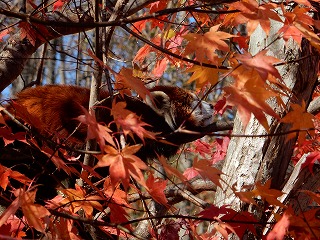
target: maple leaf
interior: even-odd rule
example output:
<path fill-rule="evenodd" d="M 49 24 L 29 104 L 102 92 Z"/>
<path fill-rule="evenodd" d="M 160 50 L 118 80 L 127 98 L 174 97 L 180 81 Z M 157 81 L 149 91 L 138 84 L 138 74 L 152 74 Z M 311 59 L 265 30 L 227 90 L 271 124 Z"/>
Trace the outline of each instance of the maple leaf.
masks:
<path fill-rule="evenodd" d="M 17 239 L 21 239 L 24 237 L 26 237 L 26 233 L 23 231 L 22 231 L 25 226 L 26 228 L 25 222 L 25 218 L 19 218 L 14 215 L 13 215 L 9 217 L 5 224 L 0 227 L 0 232 L 3 237 L 1 238 L 6 239 L 5 235 L 6 236 Z"/>
<path fill-rule="evenodd" d="M 254 215 L 248 212 L 238 212 L 232 209 L 228 208 L 228 213 L 223 216 L 219 219 L 222 221 L 228 222 L 228 224 L 232 227 L 234 231 L 240 239 L 243 239 L 244 235 L 249 231 L 254 234 L 256 233 L 256 229 L 253 223 L 254 222 L 258 222 Z M 244 222 L 249 222 L 247 223 Z"/>
<path fill-rule="evenodd" d="M 295 216 L 291 207 L 287 209 L 288 214 L 291 214 L 290 219 L 290 225 L 289 232 L 294 238 L 299 239 L 318 239 L 318 236 L 320 236 L 320 232 L 319 225 L 320 227 L 319 212 L 319 208 L 314 208 L 300 213 L 299 215 Z"/>
<path fill-rule="evenodd" d="M 269 204 L 282 207 L 286 207 L 282 204 L 279 200 L 276 199 L 283 195 L 283 194 L 284 193 L 279 190 L 270 188 L 271 184 L 271 180 L 270 178 L 263 186 L 261 183 L 257 183 L 255 186 L 257 187 L 252 191 L 256 196 L 261 196 L 261 198 L 269 203 Z"/>
<path fill-rule="evenodd" d="M 119 205 L 129 207 L 129 204 L 127 200 L 127 193 L 121 189 L 119 184 L 115 187 L 112 185 L 110 177 L 107 177 L 105 180 L 103 187 L 104 194 L 113 202 Z"/>
<path fill-rule="evenodd" d="M 110 221 L 114 223 L 120 223 L 127 222 L 128 220 L 127 215 L 128 215 L 123 207 L 117 204 L 111 203 L 109 203 L 108 206 L 110 209 Z M 124 226 L 128 229 L 131 229 L 128 224 Z"/>
<path fill-rule="evenodd" d="M 26 140 L 26 133 L 24 132 L 18 132 L 14 134 L 12 133 L 11 129 L 5 126 L 4 127 L 0 127 L 0 137 L 3 139 L 5 146 L 12 143 L 17 140 L 18 141 L 24 142 L 24 143 L 28 144 Z"/>
<path fill-rule="evenodd" d="M 109 177 L 105 179 L 103 190 L 104 188 L 104 192 L 108 199 L 107 205 L 110 209 L 110 218 L 111 222 L 116 223 L 122 223 L 128 221 L 128 214 L 125 209 L 130 207 L 130 206 L 127 200 L 127 193 L 124 191 L 120 189 L 120 183 L 113 187 L 110 177 Z M 119 232 L 119 229 L 115 229 L 110 227 L 106 227 L 102 229 L 109 234 L 123 235 L 123 233 Z M 125 225 L 126 229 L 131 229 L 131 225 Z"/>
<path fill-rule="evenodd" d="M 76 184 L 74 189 L 68 188 L 70 189 L 60 189 L 60 190 L 66 197 L 59 203 L 62 205 L 69 205 L 69 209 L 72 213 L 76 213 L 81 209 L 82 209 L 87 217 L 92 217 L 93 210 L 94 208 L 100 211 L 104 211 L 102 205 L 97 201 L 100 200 L 106 200 L 96 195 L 86 196 L 85 190 Z"/>
<path fill-rule="evenodd" d="M 199 213 L 198 214 L 199 216 L 204 218 L 213 219 L 213 220 L 218 217 L 222 215 L 225 215 L 231 210 L 229 206 L 225 206 L 218 207 L 214 205 L 209 205 L 211 206 L 205 209 Z"/>
<path fill-rule="evenodd" d="M 156 77 L 157 78 L 163 77 L 161 76 L 163 75 L 165 70 L 166 70 L 168 62 L 168 59 L 166 58 L 165 58 L 161 59 L 162 60 L 156 62 L 155 66 L 152 72 L 152 75 Z"/>
<path fill-rule="evenodd" d="M 134 32 L 139 34 L 139 33 L 143 32 L 143 31 L 146 27 L 147 22 L 148 24 L 148 20 L 141 20 L 143 21 L 139 21 L 132 24 L 131 30 Z M 147 14 L 148 13 L 144 13 L 143 16 Z M 147 46 L 147 44 L 144 45 Z"/>
<path fill-rule="evenodd" d="M 232 106 L 236 106 L 239 115 L 245 128 L 250 119 L 251 113 L 255 116 L 262 126 L 269 132 L 269 127 L 267 119 L 265 113 L 266 113 L 275 118 L 278 119 L 279 117 L 274 111 L 266 102 L 269 98 L 278 96 L 267 84 L 265 84 L 262 80 L 257 78 L 253 78 L 246 81 L 243 87 L 229 86 L 225 87 L 224 90 L 227 95 L 227 101 L 228 105 Z"/>
<path fill-rule="evenodd" d="M 242 50 L 247 51 L 248 50 L 248 46 L 249 36 L 241 36 L 241 33 L 238 33 L 236 38 L 235 36 L 232 41 L 238 45 L 240 50 Z"/>
<path fill-rule="evenodd" d="M 289 39 L 291 38 L 292 39 L 300 46 L 301 46 L 301 43 L 303 35 L 299 29 L 295 26 L 290 24 L 286 18 L 285 24 L 282 28 L 278 30 L 278 32 L 285 41 L 287 45 Z"/>
<path fill-rule="evenodd" d="M 77 173 L 77 170 L 71 166 L 68 166 L 65 162 L 65 161 L 60 158 L 59 153 L 58 151 L 55 151 L 50 148 L 46 146 L 44 146 L 41 148 L 36 145 L 42 153 L 44 153 L 55 165 L 59 170 L 61 169 L 67 173 L 69 175 L 71 175 L 72 171 L 73 173 Z"/>
<path fill-rule="evenodd" d="M 70 1 L 68 0 L 57 0 L 53 5 L 53 11 L 55 11 L 59 9 L 63 9 L 61 8 L 68 2 Z"/>
<path fill-rule="evenodd" d="M 36 24 L 31 24 L 28 22 L 23 22 L 23 21 L 18 24 L 18 26 L 21 30 L 20 34 L 20 38 L 21 40 L 26 39 L 34 46 L 36 46 L 36 45 L 44 42 L 47 41 L 45 37 L 47 36 L 51 36 L 51 35 L 48 30 L 44 25 Z"/>
<path fill-rule="evenodd" d="M 217 100 L 219 101 L 214 105 L 214 115 L 217 114 L 223 115 L 224 112 L 228 109 L 232 109 L 232 107 L 226 104 L 227 102 L 226 96 L 225 98 L 224 96 L 221 100 Z"/>
<path fill-rule="evenodd" d="M 187 151 L 197 153 L 201 155 L 199 156 L 205 157 L 207 155 L 211 155 L 212 153 L 212 145 L 207 142 L 200 139 L 198 139 L 192 143 L 192 148 L 188 148 L 186 149 Z"/>
<path fill-rule="evenodd" d="M 199 175 L 199 172 L 193 167 L 189 167 L 191 168 L 188 168 L 184 171 L 183 176 L 188 180 L 189 180 Z"/>
<path fill-rule="evenodd" d="M 283 215 L 281 218 L 275 225 L 269 234 L 268 234 L 266 239 L 269 240 L 280 240 L 284 239 L 288 231 L 289 225 L 290 225 L 290 221 L 291 213 L 290 213 L 287 211 L 286 210 L 283 214 Z"/>
<path fill-rule="evenodd" d="M 230 224 L 222 222 L 221 220 L 217 218 L 216 220 L 218 221 L 213 224 L 214 229 L 220 233 L 224 238 L 224 239 L 228 239 L 228 237 L 229 233 L 233 233 L 236 234 L 236 233 L 233 228 L 232 228 Z"/>
<path fill-rule="evenodd" d="M 107 127 L 102 125 L 97 122 L 95 115 L 91 110 L 89 111 L 83 107 L 81 105 L 82 111 L 83 109 L 84 115 L 77 116 L 77 120 L 78 120 L 82 123 L 88 125 L 88 131 L 87 138 L 89 139 L 93 139 L 95 138 L 99 144 L 101 149 L 103 149 L 105 145 L 105 141 L 113 146 L 115 146 L 115 144 L 111 135 L 110 134 L 111 130 Z"/>
<path fill-rule="evenodd" d="M 111 111 L 111 115 L 113 116 L 116 123 L 118 127 L 118 129 L 120 125 L 122 130 L 125 135 L 130 135 L 134 140 L 134 137 L 132 133 L 135 133 L 143 142 L 144 144 L 144 140 L 145 136 L 146 138 L 155 139 L 155 133 L 148 131 L 143 127 L 146 126 L 150 126 L 150 125 L 140 120 L 140 118 L 134 113 L 129 110 L 125 109 L 127 103 L 123 102 L 119 102 L 117 103 L 113 102 Z"/>
<path fill-rule="evenodd" d="M 196 81 L 196 84 L 197 88 L 201 88 L 208 84 L 209 83 L 213 85 L 215 85 L 217 84 L 219 79 L 220 73 L 226 72 L 228 70 L 216 68 L 209 68 L 201 66 L 195 65 L 194 66 L 190 68 L 185 72 L 193 72 L 192 76 L 188 79 L 188 83 L 190 83 L 194 81 Z"/>
<path fill-rule="evenodd" d="M 182 181 L 183 183 L 186 179 L 185 176 L 179 172 L 176 168 L 174 168 L 168 164 L 166 158 L 162 156 L 161 155 L 158 159 L 166 173 L 169 177 L 175 176 L 176 177 Z"/>
<path fill-rule="evenodd" d="M 190 33 L 182 36 L 189 41 L 185 49 L 185 54 L 187 55 L 195 53 L 196 59 L 200 62 L 204 62 L 206 58 L 210 61 L 214 62 L 216 58 L 216 54 L 213 54 L 215 50 L 225 51 L 229 51 L 229 46 L 224 40 L 228 39 L 235 36 L 225 32 L 219 31 L 218 30 L 221 25 L 217 25 L 210 28 L 210 31 L 202 35 L 203 34 Z"/>
<path fill-rule="evenodd" d="M 168 1 L 166 0 L 160 0 L 155 2 L 154 2 L 149 5 L 150 13 L 153 13 L 158 11 L 161 10 L 165 9 L 168 3 Z"/>
<path fill-rule="evenodd" d="M 212 164 L 216 163 L 224 159 L 226 155 L 228 146 L 230 141 L 230 138 L 226 136 L 221 139 L 222 138 L 217 138 L 215 142 L 214 141 L 215 150 L 212 156 L 211 161 Z"/>
<path fill-rule="evenodd" d="M 181 223 L 180 223 L 176 221 L 171 220 L 167 220 L 164 224 L 161 225 L 160 231 L 159 240 L 173 240 L 180 239 L 179 234 L 179 232 L 181 229 L 182 228 Z"/>
<path fill-rule="evenodd" d="M 192 147 L 186 149 L 186 151 L 192 152 L 195 153 L 200 154 L 201 157 L 206 158 L 211 160 L 213 164 L 224 159 L 226 152 L 230 139 L 229 137 L 226 137 L 222 138 L 218 138 L 214 141 L 211 143 L 206 142 L 200 139 L 197 140 L 193 142 Z"/>
<path fill-rule="evenodd" d="M 251 204 L 256 204 L 254 200 L 254 197 L 256 197 L 260 196 L 262 200 L 267 202 L 271 205 L 283 207 L 285 207 L 285 205 L 280 202 L 277 198 L 278 198 L 284 194 L 279 190 L 274 189 L 270 189 L 271 182 L 271 178 L 263 185 L 260 183 L 256 183 L 255 188 L 254 190 L 245 192 L 236 192 L 235 190 L 235 193 L 241 200 Z"/>
<path fill-rule="evenodd" d="M 317 34 L 313 32 L 312 28 L 303 24 L 299 23 L 295 23 L 295 25 L 300 31 L 306 39 L 308 39 L 311 45 L 317 49 L 319 52 L 320 48 L 320 39 Z"/>
<path fill-rule="evenodd" d="M 312 136 L 316 135 L 315 134 L 314 125 L 313 120 L 314 116 L 306 111 L 306 105 L 304 101 L 303 101 L 301 106 L 297 104 L 292 103 L 291 105 L 292 111 L 291 111 L 284 116 L 281 120 L 281 122 L 288 123 L 292 124 L 291 130 L 308 130 L 308 132 L 291 133 L 287 135 L 288 140 L 295 137 L 298 133 L 298 144 L 300 145 L 302 144 L 304 140 L 306 135 L 309 134 Z"/>
<path fill-rule="evenodd" d="M 76 228 L 76 225 L 73 220 L 62 217 L 58 219 L 60 220 L 58 221 L 50 221 L 49 224 L 50 233 L 52 234 L 51 239 L 59 239 L 74 240 L 78 240 L 82 239 L 79 235 Z"/>
<path fill-rule="evenodd" d="M 157 50 L 150 46 L 151 45 L 145 44 L 144 46 L 140 48 L 136 54 L 135 58 L 134 56 L 133 62 L 138 62 L 142 63 L 148 54 L 150 54 L 150 52 L 157 52 Z M 150 41 L 156 45 L 160 45 L 162 41 L 160 35 L 157 35 Z"/>
<path fill-rule="evenodd" d="M 16 180 L 26 185 L 28 185 L 33 181 L 24 175 L 16 171 L 14 171 L 9 168 L 0 165 L 0 187 L 5 191 L 9 183 L 9 178 L 15 179 Z"/>
<path fill-rule="evenodd" d="M 230 4 L 228 10 L 237 10 L 241 12 L 231 14 L 227 14 L 224 20 L 224 26 L 237 26 L 241 24 L 248 24 L 246 25 L 249 37 L 252 34 L 259 24 L 268 36 L 270 29 L 270 19 L 280 22 L 283 22 L 278 15 L 275 10 L 279 6 L 275 3 L 270 3 L 262 4 L 257 2 L 253 0 L 243 0 Z"/>
<path fill-rule="evenodd" d="M 110 146 L 105 146 L 105 152 L 108 154 L 99 157 L 99 161 L 95 167 L 104 167 L 109 166 L 110 168 L 109 173 L 110 171 L 110 176 L 112 184 L 115 187 L 120 181 L 124 186 L 126 190 L 129 187 L 130 177 L 131 176 L 136 180 L 143 186 L 146 186 L 145 181 L 143 175 L 141 171 L 147 169 L 147 166 L 141 159 L 134 155 L 141 147 L 141 145 L 134 145 L 132 146 L 125 146 L 122 150 L 118 150 Z"/>
<path fill-rule="evenodd" d="M 152 97 L 149 90 L 145 87 L 144 83 L 138 78 L 133 76 L 133 70 L 131 69 L 126 68 L 122 68 L 120 72 L 119 73 L 115 75 L 116 81 L 116 87 L 120 90 L 124 88 L 127 88 L 135 90 L 140 97 L 144 100 L 145 100 L 147 96 L 151 98 L 152 100 Z"/>
<path fill-rule="evenodd" d="M 13 191 L 13 195 L 14 194 L 16 198 L 10 205 L 3 213 L 0 218 L 0 226 L 1 226 L 8 220 L 10 216 L 15 214 L 19 207 L 21 207 L 23 213 L 29 225 L 29 226 L 33 227 L 38 231 L 44 233 L 45 233 L 45 227 L 43 218 L 50 215 L 49 211 L 44 207 L 38 204 L 34 204 L 36 193 L 36 191 L 25 191 L 25 190 L 21 188 Z"/>
<path fill-rule="evenodd" d="M 269 75 L 270 74 L 277 78 L 281 79 L 281 76 L 277 69 L 274 66 L 274 64 L 281 62 L 279 59 L 271 56 L 267 56 L 266 54 L 268 50 L 264 50 L 253 56 L 247 52 L 242 53 L 244 54 L 235 54 L 234 57 L 243 64 L 247 68 L 252 68 L 258 72 L 262 80 L 267 80 L 267 79 Z"/>
<path fill-rule="evenodd" d="M 207 160 L 199 160 L 196 158 L 195 157 L 193 164 L 193 168 L 197 171 L 198 171 L 201 176 L 210 180 L 215 184 L 218 186 L 221 186 L 220 181 L 220 176 L 222 173 L 221 171 L 214 167 L 213 167 L 211 162 Z"/>
<path fill-rule="evenodd" d="M 283 38 L 286 42 L 291 38 L 301 47 L 302 36 L 309 40 L 312 45 L 319 50 L 320 48 L 320 39 L 314 32 L 312 25 L 316 24 L 313 18 L 309 14 L 309 9 L 305 8 L 299 6 L 294 8 L 293 11 L 288 12 L 283 8 L 285 19 L 284 26 L 277 31 Z"/>
<path fill-rule="evenodd" d="M 149 174 L 149 176 L 146 182 L 147 190 L 153 199 L 160 204 L 165 205 L 163 206 L 169 207 L 167 198 L 166 197 L 164 193 L 168 180 L 163 180 L 159 178 L 155 179 L 153 175 L 154 174 Z"/>

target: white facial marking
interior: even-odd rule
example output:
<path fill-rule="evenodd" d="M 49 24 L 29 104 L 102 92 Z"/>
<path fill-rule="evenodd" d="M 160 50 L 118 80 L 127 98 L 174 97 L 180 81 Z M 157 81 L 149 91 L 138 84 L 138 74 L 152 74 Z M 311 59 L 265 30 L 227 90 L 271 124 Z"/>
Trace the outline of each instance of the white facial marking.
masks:
<path fill-rule="evenodd" d="M 194 109 L 191 115 L 191 116 L 195 121 L 196 125 L 199 126 L 205 127 L 212 123 L 213 123 L 213 106 L 210 104 L 204 101 L 196 100 L 194 100 L 191 105 L 192 109 Z"/>

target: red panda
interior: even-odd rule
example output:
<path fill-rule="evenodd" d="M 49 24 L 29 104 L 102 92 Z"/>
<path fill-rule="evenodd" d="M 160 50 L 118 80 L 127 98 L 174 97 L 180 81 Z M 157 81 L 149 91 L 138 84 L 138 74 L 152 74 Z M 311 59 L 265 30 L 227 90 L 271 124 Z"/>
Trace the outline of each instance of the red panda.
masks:
<path fill-rule="evenodd" d="M 151 139 L 145 139 L 145 143 L 136 155 L 145 161 L 161 156 L 170 157 L 176 153 L 180 144 L 191 141 L 187 136 L 172 137 L 171 134 L 180 127 L 193 131 L 200 131 L 212 123 L 213 119 L 213 108 L 211 104 L 199 100 L 195 95 L 177 87 L 165 86 L 158 86 L 150 89 L 152 100 L 148 98 L 144 101 L 137 97 L 114 95 L 112 100 L 107 92 L 102 92 L 101 111 L 97 122 L 103 122 L 108 125 L 114 120 L 111 114 L 112 101 L 126 101 L 126 108 L 140 117 L 149 126 L 145 126 L 146 130 L 154 132 L 162 141 Z M 45 137 L 51 138 L 58 135 L 60 139 L 66 138 L 66 145 L 74 147 L 83 147 L 87 136 L 87 127 L 83 124 L 79 126 L 77 117 L 84 114 L 82 107 L 88 108 L 90 93 L 89 89 L 75 86 L 58 86 L 51 85 L 26 89 L 20 93 L 13 99 L 13 103 L 7 105 L 7 110 L 18 119 L 26 122 L 39 133 Z M 50 161 L 50 156 L 44 155 L 38 148 L 17 141 L 5 146 L 0 137 L 0 164 L 25 174 L 39 185 L 37 193 L 37 199 L 49 199 L 57 195 L 55 189 L 64 180 L 73 182 L 75 177 L 62 171 L 57 171 L 57 167 Z M 132 139 L 128 137 L 125 143 L 130 144 L 142 143 L 139 138 Z M 66 161 L 66 165 L 75 167 L 79 171 L 80 164 Z M 104 176 L 109 172 L 105 168 L 98 171 Z M 111 124 L 112 131 L 117 131 L 115 124 Z M 12 122 L 8 117 L 7 122 L 10 126 L 14 126 Z M 21 105 L 24 109 L 19 109 Z M 26 109 L 28 114 L 24 114 Z"/>
<path fill-rule="evenodd" d="M 82 144 L 85 142 L 87 131 L 85 126 L 78 127 L 79 123 L 77 117 L 84 114 L 81 106 L 88 108 L 90 93 L 90 89 L 76 86 L 56 85 L 49 85 L 40 87 L 30 88 L 23 91 L 16 96 L 14 102 L 26 108 L 29 114 L 40 121 L 36 123 L 28 122 L 28 119 L 21 119 L 26 121 L 43 135 L 48 136 L 58 133 L 60 138 L 67 138 L 72 143 Z M 148 97 L 144 102 L 139 98 L 127 96 L 122 97 L 118 94 L 113 97 L 116 101 L 125 101 L 127 109 L 137 114 L 141 120 L 149 125 L 145 129 L 164 136 L 171 133 L 181 126 L 189 130 L 198 131 L 212 123 L 213 119 L 213 106 L 205 101 L 200 101 L 195 95 L 177 87 L 167 86 L 156 86 L 150 90 L 153 100 Z M 149 158 L 158 155 L 163 155 L 167 157 L 174 154 L 179 147 L 174 144 L 181 144 L 182 140 L 177 143 L 167 144 L 148 139 L 140 153 L 142 158 Z M 108 93 L 103 91 L 100 98 L 104 99 L 98 121 L 108 124 L 112 122 L 113 118 L 110 113 L 112 103 Z M 8 110 L 18 118 L 24 118 L 9 105 Z"/>

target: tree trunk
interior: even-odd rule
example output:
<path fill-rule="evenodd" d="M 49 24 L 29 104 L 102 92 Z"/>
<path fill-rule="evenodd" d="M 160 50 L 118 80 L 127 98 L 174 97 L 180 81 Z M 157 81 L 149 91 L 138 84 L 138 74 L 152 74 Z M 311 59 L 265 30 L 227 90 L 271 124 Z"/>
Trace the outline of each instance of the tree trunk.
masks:
<path fill-rule="evenodd" d="M 247 137 L 243 138 L 235 137 L 231 139 L 222 171 L 224 172 L 222 188 L 218 188 L 215 199 L 215 203 L 219 205 L 230 204 L 237 210 L 241 208 L 239 199 L 236 198 L 231 187 L 235 186 L 237 190 L 241 190 L 243 186 L 247 185 L 251 186 L 260 181 L 264 182 L 272 177 L 272 188 L 282 189 L 285 183 L 285 180 L 289 173 L 288 168 L 292 155 L 296 139 L 287 140 L 287 135 L 278 135 L 280 136 L 260 137 Z M 294 60 L 292 64 L 283 65 L 278 68 L 284 82 L 288 88 L 292 90 L 293 96 L 289 99 L 284 97 L 283 99 L 287 107 L 285 111 L 279 113 L 282 117 L 289 109 L 291 103 L 300 103 L 304 101 L 308 104 L 310 100 L 313 89 L 317 79 L 319 57 L 317 52 L 315 52 L 307 41 L 303 41 L 300 51 L 298 46 L 292 42 L 285 45 L 284 41 L 271 39 L 282 25 L 273 21 L 268 38 L 259 26 L 250 39 L 250 51 L 252 55 L 269 45 L 269 54 L 280 59 L 286 59 L 287 62 Z M 266 133 L 264 129 L 253 116 L 244 130 L 237 114 L 235 121 L 233 134 L 244 134 L 253 136 Z M 279 134 L 288 131 L 290 126 L 278 122 L 274 119 L 268 118 L 271 128 L 270 134 Z M 271 106 L 278 110 L 274 102 L 270 101 Z"/>

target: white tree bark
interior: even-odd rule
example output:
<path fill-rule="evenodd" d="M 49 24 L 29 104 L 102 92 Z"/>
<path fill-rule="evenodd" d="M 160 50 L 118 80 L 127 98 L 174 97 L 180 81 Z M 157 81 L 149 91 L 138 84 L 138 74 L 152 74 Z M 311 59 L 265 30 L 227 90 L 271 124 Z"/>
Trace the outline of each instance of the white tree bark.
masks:
<path fill-rule="evenodd" d="M 240 200 L 236 198 L 231 189 L 233 185 L 239 190 L 246 185 L 253 185 L 259 181 L 263 182 L 272 177 L 272 188 L 281 189 L 285 183 L 285 179 L 288 173 L 288 169 L 293 151 L 293 147 L 295 143 L 295 138 L 287 142 L 286 135 L 281 136 L 267 137 L 263 138 L 249 137 L 243 138 L 235 137 L 231 139 L 224 165 L 222 170 L 225 174 L 223 177 L 222 189 L 218 188 L 215 199 L 215 203 L 219 205 L 230 204 L 237 210 L 241 209 Z M 318 62 L 320 57 L 311 54 L 311 47 L 306 41 L 302 41 L 301 52 L 296 44 L 289 44 L 285 45 L 283 41 L 275 40 L 275 34 L 281 26 L 279 23 L 272 22 L 272 27 L 268 38 L 259 26 L 250 39 L 250 51 L 252 56 L 268 45 L 269 54 L 285 61 L 297 60 L 304 56 L 312 56 L 291 64 L 286 64 L 278 68 L 285 84 L 292 90 L 294 97 L 291 99 L 282 99 L 287 103 L 292 100 L 296 103 L 301 103 L 303 99 L 307 103 L 309 103 L 314 85 L 317 80 Z M 246 128 L 243 130 L 239 118 L 237 114 L 235 121 L 233 134 L 244 134 L 253 136 L 266 133 L 264 129 L 253 116 Z M 269 122 L 271 127 L 271 133 L 281 133 L 289 130 L 289 126 L 285 124 L 280 124 L 273 119 L 269 118 Z M 278 110 L 276 105 L 270 100 L 271 106 Z M 279 115 L 283 116 L 284 112 Z"/>

